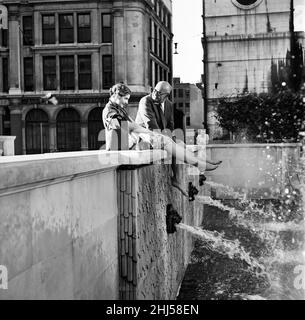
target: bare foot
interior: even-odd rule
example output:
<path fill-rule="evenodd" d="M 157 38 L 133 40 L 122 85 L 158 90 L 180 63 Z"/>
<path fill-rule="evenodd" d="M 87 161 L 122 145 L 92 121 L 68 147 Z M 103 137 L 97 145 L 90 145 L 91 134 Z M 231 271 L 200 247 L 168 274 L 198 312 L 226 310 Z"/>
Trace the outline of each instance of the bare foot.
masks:
<path fill-rule="evenodd" d="M 176 178 L 171 178 L 171 182 L 173 187 L 177 188 L 185 197 L 188 197 L 188 193 L 184 190 L 182 188 L 180 184 L 177 180 Z"/>

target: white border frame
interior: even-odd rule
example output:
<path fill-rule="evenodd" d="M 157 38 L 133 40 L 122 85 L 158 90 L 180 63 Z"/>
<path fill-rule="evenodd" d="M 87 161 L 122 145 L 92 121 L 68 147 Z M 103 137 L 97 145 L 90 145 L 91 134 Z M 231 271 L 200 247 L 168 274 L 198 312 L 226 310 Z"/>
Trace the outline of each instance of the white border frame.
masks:
<path fill-rule="evenodd" d="M 245 10 L 249 10 L 254 8 L 260 4 L 263 0 L 256 0 L 256 2 L 251 5 L 244 5 L 240 4 L 237 0 L 231 0 L 234 5 L 239 8 Z"/>

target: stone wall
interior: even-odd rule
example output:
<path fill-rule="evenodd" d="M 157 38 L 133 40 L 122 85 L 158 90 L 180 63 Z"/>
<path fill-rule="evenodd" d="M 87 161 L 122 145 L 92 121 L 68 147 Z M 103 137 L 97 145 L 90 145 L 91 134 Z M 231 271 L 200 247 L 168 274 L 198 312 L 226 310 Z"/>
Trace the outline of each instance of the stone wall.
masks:
<path fill-rule="evenodd" d="M 203 205 L 194 202 L 190 202 L 172 187 L 170 182 L 171 170 L 170 165 L 155 165 L 139 168 L 119 171 L 119 183 L 121 187 L 119 196 L 120 224 L 120 271 L 121 275 L 120 288 L 120 299 L 155 299 L 160 300 L 175 299 L 186 269 L 193 246 L 193 240 L 190 235 L 180 230 L 174 234 L 167 234 L 166 227 L 166 209 L 168 204 L 172 204 L 183 218 L 183 222 L 192 226 L 201 224 L 203 216 Z M 179 171 L 180 179 L 186 189 L 189 181 L 198 186 L 195 176 L 188 175 L 188 167 L 180 166 Z"/>
<path fill-rule="evenodd" d="M 70 154 L 33 156 L 23 157 L 23 161 L 18 157 L 1 157 L 0 164 L 0 265 L 5 265 L 8 270 L 8 290 L 0 290 L 0 299 L 117 299 L 119 282 L 118 265 L 117 224 L 116 167 L 102 166 L 95 154 L 84 153 L 75 157 Z"/>
<path fill-rule="evenodd" d="M 170 185 L 171 165 L 160 162 L 168 160 L 166 152 L 160 150 L 154 152 L 153 157 L 151 151 L 136 151 L 114 152 L 97 151 L 8 157 L 0 157 L 0 264 L 8 268 L 8 290 L 0 290 L 0 299 L 105 299 L 109 300 L 126 299 L 175 299 L 192 251 L 193 239 L 183 231 L 168 235 L 166 229 L 166 207 L 171 203 L 183 218 L 183 222 L 190 225 L 199 225 L 202 220 L 202 204 L 191 202 Z M 196 176 L 188 175 L 188 166 L 179 166 L 179 176 L 186 190 L 189 180 L 197 186 Z M 153 158 L 158 164 L 151 164 Z M 126 165 L 118 170 L 118 165 Z"/>
<path fill-rule="evenodd" d="M 207 173 L 207 177 L 214 182 L 222 184 L 233 188 L 237 190 L 241 190 L 243 194 L 247 194 L 253 198 L 274 198 L 283 193 L 283 189 L 296 178 L 294 175 L 295 170 L 299 162 L 301 146 L 300 144 L 235 144 L 231 145 L 207 145 L 207 154 L 213 159 L 222 160 L 223 162 L 219 168 L 215 171 Z M 228 195 L 222 193 L 221 188 L 217 188 L 215 196 L 225 199 Z"/>

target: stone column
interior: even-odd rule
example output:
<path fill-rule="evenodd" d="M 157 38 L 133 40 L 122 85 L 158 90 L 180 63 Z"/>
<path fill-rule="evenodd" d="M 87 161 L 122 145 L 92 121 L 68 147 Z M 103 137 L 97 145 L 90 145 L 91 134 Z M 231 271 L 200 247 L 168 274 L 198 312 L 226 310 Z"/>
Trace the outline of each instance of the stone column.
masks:
<path fill-rule="evenodd" d="M 92 89 L 96 92 L 98 92 L 100 89 L 101 77 L 101 73 L 97 72 L 94 72 L 95 70 L 92 70 Z M 97 70 L 101 70 L 99 58 L 99 53 L 97 52 L 93 52 L 92 57 L 92 65 Z"/>
<path fill-rule="evenodd" d="M 93 9 L 91 13 L 91 19 L 92 23 L 91 30 L 91 37 L 92 43 L 97 44 L 99 44 L 99 33 L 94 31 L 100 29 L 100 22 L 101 24 L 100 18 L 100 14 L 98 9 Z"/>
<path fill-rule="evenodd" d="M 114 31 L 113 44 L 113 53 L 114 51 L 113 61 L 114 73 L 115 77 L 114 82 L 116 83 L 121 82 L 127 83 L 126 66 L 126 57 L 125 53 L 126 47 L 126 30 L 124 20 L 124 12 L 122 8 L 115 8 L 113 15 L 113 27 Z"/>
<path fill-rule="evenodd" d="M 88 150 L 88 122 L 84 120 L 82 121 L 81 122 L 81 150 L 84 151 Z"/>
<path fill-rule="evenodd" d="M 144 13 L 143 13 L 140 8 L 137 10 L 125 10 L 125 17 L 126 21 L 125 23 L 126 37 L 125 41 L 126 45 L 126 49 L 127 57 L 125 58 L 127 61 L 127 81 L 128 85 L 132 87 L 133 91 L 140 91 L 145 92 L 145 77 L 147 70 L 148 44 L 148 40 L 147 25 L 145 21 Z"/>
<path fill-rule="evenodd" d="M 9 75 L 9 94 L 20 94 L 21 92 L 21 52 L 21 47 L 20 40 L 21 42 L 20 29 L 20 21 L 19 12 L 12 12 L 9 17 Z"/>
<path fill-rule="evenodd" d="M 9 105 L 10 112 L 11 132 L 11 136 L 16 136 L 15 145 L 15 154 L 17 155 L 21 155 L 22 153 L 22 107 L 20 104 L 20 100 L 18 99 L 12 99 L 10 102 L 10 107 Z"/>
<path fill-rule="evenodd" d="M 24 120 L 22 120 L 22 154 L 25 155 L 26 155 L 26 121 Z"/>
<path fill-rule="evenodd" d="M 56 131 L 56 122 L 57 121 L 53 120 L 49 122 L 49 144 L 50 152 L 56 152 L 57 148 Z"/>

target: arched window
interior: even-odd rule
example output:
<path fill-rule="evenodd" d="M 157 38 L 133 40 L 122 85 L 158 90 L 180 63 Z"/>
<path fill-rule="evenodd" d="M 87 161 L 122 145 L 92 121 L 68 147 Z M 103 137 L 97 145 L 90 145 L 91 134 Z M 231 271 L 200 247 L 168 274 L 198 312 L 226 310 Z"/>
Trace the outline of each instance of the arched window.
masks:
<path fill-rule="evenodd" d="M 46 112 L 40 109 L 33 109 L 27 113 L 25 121 L 26 141 L 26 154 L 34 154 L 49 153 L 49 123 L 48 116 Z"/>
<path fill-rule="evenodd" d="M 58 113 L 57 120 L 57 150 L 60 152 L 77 151 L 81 151 L 81 134 L 80 121 L 80 117 L 78 113 L 75 109 L 71 108 L 65 108 Z"/>
<path fill-rule="evenodd" d="M 89 150 L 99 150 L 105 143 L 105 141 L 98 141 L 98 136 L 100 132 L 100 131 L 104 129 L 104 127 L 102 119 L 102 108 L 98 107 L 92 110 L 89 114 L 88 121 L 88 142 Z"/>

